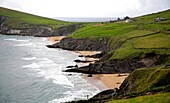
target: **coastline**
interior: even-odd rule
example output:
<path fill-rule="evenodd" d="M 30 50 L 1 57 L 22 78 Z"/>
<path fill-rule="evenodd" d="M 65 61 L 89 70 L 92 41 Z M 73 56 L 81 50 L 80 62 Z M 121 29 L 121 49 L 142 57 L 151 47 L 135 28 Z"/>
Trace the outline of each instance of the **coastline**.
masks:
<path fill-rule="evenodd" d="M 128 73 L 121 73 L 117 74 L 94 74 L 90 75 L 93 77 L 88 77 L 88 74 L 83 74 L 85 79 L 91 84 L 94 85 L 101 90 L 112 89 L 117 88 L 121 87 L 120 86 L 128 75 L 130 74 Z M 90 61 L 100 60 L 98 59 L 100 58 L 92 58 L 86 57 L 84 56 L 89 56 L 94 55 L 102 52 L 98 51 L 75 51 L 81 55 L 83 55 L 85 58 L 85 60 Z M 97 81 L 101 81 L 102 84 L 99 84 L 95 83 L 96 81 L 99 82 Z M 90 62 L 85 64 L 88 65 L 89 63 L 93 63 L 95 62 Z M 93 82 L 93 80 L 97 80 L 95 81 Z"/>
<path fill-rule="evenodd" d="M 49 38 L 47 39 L 53 43 L 57 43 L 61 41 L 62 39 L 66 37 L 67 36 L 53 36 L 51 37 L 47 37 Z"/>
<path fill-rule="evenodd" d="M 119 87 L 121 84 L 129 74 L 130 73 L 121 73 L 117 74 L 92 74 L 90 78 L 88 74 L 83 74 L 83 78 L 90 84 L 96 87 L 101 91 L 109 89 L 119 88 Z M 78 53 L 84 57 L 85 57 L 85 61 L 91 61 L 93 62 L 83 63 L 77 63 L 77 65 L 82 66 L 86 66 L 90 64 L 88 63 L 93 63 L 98 60 L 99 60 L 99 58 L 95 58 L 87 57 L 85 56 L 89 56 L 101 53 L 101 51 L 76 51 L 74 52 Z M 53 37 L 49 37 L 49 41 L 53 42 L 54 43 L 60 42 L 61 39 L 65 38 L 65 36 L 55 36 Z"/>

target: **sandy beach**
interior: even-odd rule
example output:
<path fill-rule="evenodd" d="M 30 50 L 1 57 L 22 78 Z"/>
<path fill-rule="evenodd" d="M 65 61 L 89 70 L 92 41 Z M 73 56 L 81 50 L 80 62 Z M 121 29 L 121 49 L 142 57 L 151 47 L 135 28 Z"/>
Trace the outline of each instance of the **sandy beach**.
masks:
<path fill-rule="evenodd" d="M 87 81 L 88 82 L 93 85 L 100 89 L 100 90 L 104 90 L 109 89 L 119 88 L 122 83 L 129 74 L 127 73 L 121 73 L 119 74 L 93 74 L 92 77 L 88 77 L 88 75 L 86 74 L 84 74 L 84 77 Z M 89 54 L 89 56 L 94 55 L 102 52 L 98 51 L 77 51 L 75 52 L 79 53 L 84 56 L 88 56 Z M 99 58 L 85 58 L 85 60 L 93 61 L 94 60 L 99 60 Z M 90 64 L 88 63 L 87 63 L 83 65 L 83 63 L 81 64 L 84 66 Z"/>
<path fill-rule="evenodd" d="M 49 37 L 49 41 L 53 42 L 54 43 L 60 42 L 62 39 L 66 37 L 67 36 L 52 36 L 54 37 Z"/>
<path fill-rule="evenodd" d="M 110 89 L 119 88 L 119 87 L 121 84 L 129 74 L 127 73 L 123 73 L 121 74 L 93 74 L 92 77 L 88 77 L 88 74 L 83 74 L 84 77 L 87 82 L 97 87 L 98 88 L 100 89 L 98 90 L 103 90 Z M 75 51 L 76 53 L 80 53 L 79 54 L 84 56 L 85 58 L 86 61 L 91 61 L 93 62 L 85 63 L 76 63 L 80 66 L 86 66 L 90 64 L 88 63 L 93 63 L 97 60 L 99 60 L 99 58 L 93 58 L 85 57 L 85 56 L 89 56 L 101 53 L 101 51 Z M 49 37 L 49 40 L 54 43 L 60 42 L 61 39 L 65 38 L 65 36 L 56 36 L 52 37 Z"/>
<path fill-rule="evenodd" d="M 101 51 L 75 51 L 78 53 L 84 56 L 89 56 L 101 53 Z"/>
<path fill-rule="evenodd" d="M 110 89 L 119 88 L 120 86 L 128 75 L 130 75 L 128 73 L 124 73 L 122 74 L 97 74 L 93 75 L 93 77 L 98 79 L 102 81 L 107 88 Z"/>
<path fill-rule="evenodd" d="M 93 85 L 100 89 L 100 90 L 104 90 L 109 89 L 119 88 L 120 86 L 128 75 L 130 74 L 126 73 L 122 73 L 120 74 L 92 74 L 92 77 L 88 77 L 88 74 L 84 74 L 84 77 L 87 81 L 88 82 Z M 102 82 L 99 82 L 100 81 Z"/>

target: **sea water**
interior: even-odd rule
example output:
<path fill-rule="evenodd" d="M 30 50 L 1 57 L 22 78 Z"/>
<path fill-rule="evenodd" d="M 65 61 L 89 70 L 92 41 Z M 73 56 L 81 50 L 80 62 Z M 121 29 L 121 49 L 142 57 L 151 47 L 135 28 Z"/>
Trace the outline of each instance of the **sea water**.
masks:
<path fill-rule="evenodd" d="M 47 48 L 45 45 L 52 44 L 47 38 L 39 37 L 17 36 L 8 36 L 0 34 L 0 103 L 57 103 L 71 101 L 71 100 L 86 99 L 88 94 L 90 98 L 91 97 L 100 91 L 94 86 L 87 83 L 83 78 L 81 74 L 75 73 L 66 73 L 61 71 L 66 70 L 66 66 L 73 65 L 77 65 L 73 61 L 76 59 L 84 59 L 80 57 L 79 58 L 77 53 L 69 51 L 58 49 Z"/>

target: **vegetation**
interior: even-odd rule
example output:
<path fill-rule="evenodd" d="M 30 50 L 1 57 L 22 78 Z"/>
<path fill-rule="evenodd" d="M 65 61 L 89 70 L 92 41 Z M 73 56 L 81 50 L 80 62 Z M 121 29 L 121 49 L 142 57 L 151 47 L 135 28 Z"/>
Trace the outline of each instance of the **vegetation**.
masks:
<path fill-rule="evenodd" d="M 166 11 L 152 14 L 139 17 L 135 18 L 133 18 L 133 22 L 126 23 L 125 21 L 121 20 L 111 23 L 107 22 L 103 24 L 104 23 L 101 24 L 99 23 L 86 26 L 85 27 L 78 30 L 69 37 L 76 38 L 88 38 L 93 39 L 104 38 L 108 38 L 108 46 L 114 50 L 109 52 L 108 55 L 111 57 L 107 59 L 109 60 L 118 59 L 129 59 L 137 56 L 142 53 L 146 53 L 154 51 L 154 52 L 164 54 L 170 54 L 169 50 L 170 50 L 170 23 L 170 10 Z M 167 19 L 165 21 L 155 22 L 154 19 L 160 17 Z"/>
<path fill-rule="evenodd" d="M 160 56 L 157 59 L 156 64 L 157 66 L 150 68 L 146 68 L 136 69 L 127 79 L 129 84 L 133 82 L 133 87 L 131 88 L 129 93 L 124 97 L 133 97 L 138 96 L 143 93 L 151 92 L 170 91 L 170 66 L 169 68 L 170 62 L 170 10 L 168 10 L 163 12 L 147 15 L 139 17 L 133 18 L 133 21 L 127 23 L 123 20 L 119 20 L 114 22 L 96 23 L 89 23 L 82 25 L 84 26 L 68 37 L 82 39 L 80 38 L 94 39 L 98 39 L 105 38 L 109 40 L 107 46 L 112 50 L 105 54 L 109 57 L 105 62 L 113 60 L 129 60 L 135 58 L 140 58 L 144 57 L 148 53 L 155 53 Z M 41 17 L 37 16 L 16 11 L 6 9 L 1 7 L 0 10 L 0 16 L 6 16 L 8 17 L 5 24 L 12 28 L 32 27 L 32 25 L 43 25 L 55 28 L 65 25 L 68 25 L 72 23 Z M 138 97 L 130 99 L 116 100 L 111 101 L 111 103 L 138 102 L 156 102 L 158 103 L 163 102 L 168 103 L 170 100 L 170 93 L 161 93 L 159 94 L 146 96 Z M 154 21 L 154 19 L 159 17 L 165 18 L 166 20 L 158 22 Z M 109 96 L 105 98 L 110 99 Z M 159 96 L 159 101 L 158 99 Z M 82 102 L 84 101 L 79 101 Z"/>
<path fill-rule="evenodd" d="M 119 95 L 116 99 L 120 96 L 120 98 L 130 98 L 132 99 L 114 100 L 108 103 L 128 103 L 132 102 L 139 103 L 155 102 L 159 103 L 163 102 L 168 103 L 170 100 L 170 93 L 162 93 L 154 95 L 145 96 L 137 97 L 136 96 L 144 95 L 149 92 L 153 93 L 163 91 L 170 92 L 170 66 L 169 68 L 170 62 L 170 10 L 161 12 L 152 14 L 134 18 L 132 20 L 134 21 L 126 23 L 124 20 L 120 20 L 113 22 L 109 22 L 86 25 L 82 28 L 73 33 L 70 37 L 75 38 L 82 39 L 80 38 L 96 39 L 107 38 L 108 42 L 107 46 L 112 49 L 104 56 L 107 57 L 107 60 L 103 62 L 114 60 L 129 60 L 135 58 L 144 58 L 146 54 L 153 53 L 159 55 L 155 64 L 157 66 L 150 68 L 145 68 L 137 69 L 130 74 L 127 79 L 129 84 L 133 85 L 128 93 L 124 95 Z M 166 20 L 157 22 L 153 20 L 160 17 Z M 110 100 L 110 97 L 104 96 L 101 101 Z M 97 102 L 101 98 L 96 98 Z M 90 102 L 88 101 L 79 101 L 82 102 Z M 135 96 L 137 98 L 131 98 Z M 94 98 L 90 99 L 93 100 Z M 159 101 L 158 99 L 159 96 Z"/>
<path fill-rule="evenodd" d="M 169 103 L 170 99 L 170 93 L 169 92 L 167 93 L 162 93 L 151 95 L 142 96 L 128 99 L 114 100 L 107 102 L 108 103 Z"/>
<path fill-rule="evenodd" d="M 126 88 L 130 92 L 123 94 L 125 93 L 115 95 L 114 96 L 108 95 L 104 95 L 94 96 L 95 97 L 88 99 L 90 100 L 80 100 L 75 102 L 78 103 L 97 103 L 101 102 L 101 103 L 105 102 L 110 103 L 148 103 L 169 103 L 170 97 L 170 75 L 170 67 L 166 66 L 159 66 L 155 67 L 149 68 L 144 68 L 138 69 L 131 73 L 127 78 L 128 86 L 130 86 L 130 89 L 128 89 L 128 87 L 124 87 L 124 92 L 126 92 Z M 67 102 L 69 103 L 73 103 L 76 101 L 71 101 L 73 102 Z M 161 93 L 162 92 L 164 93 Z M 151 95 L 148 95 L 149 94 Z"/>
<path fill-rule="evenodd" d="M 18 27 L 19 28 L 23 27 L 24 24 L 31 24 L 28 26 L 35 25 L 44 25 L 49 26 L 54 28 L 58 28 L 58 27 L 71 24 L 71 23 L 63 21 L 52 19 L 47 18 L 43 17 L 37 16 L 34 15 L 21 12 L 8 9 L 1 7 L 0 8 L 0 16 L 4 16 L 8 17 L 5 23 L 7 25 L 11 27 L 16 28 Z"/>
<path fill-rule="evenodd" d="M 131 73 L 128 77 L 127 79 L 129 83 L 133 83 L 133 87 L 130 89 L 130 93 L 140 93 L 152 91 L 152 92 L 155 91 L 164 91 L 162 90 L 170 91 L 170 67 L 162 66 L 157 66 L 159 67 L 147 68 L 148 69 L 144 68 L 138 69 Z"/>

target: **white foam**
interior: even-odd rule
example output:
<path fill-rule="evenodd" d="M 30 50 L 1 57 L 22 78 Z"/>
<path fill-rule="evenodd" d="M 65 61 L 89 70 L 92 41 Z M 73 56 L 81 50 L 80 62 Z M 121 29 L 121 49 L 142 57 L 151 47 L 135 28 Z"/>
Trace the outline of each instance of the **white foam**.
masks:
<path fill-rule="evenodd" d="M 44 72 L 44 78 L 47 80 L 53 80 L 53 83 L 62 85 L 66 85 L 70 87 L 74 87 L 74 84 L 69 81 L 66 77 L 66 76 L 62 74 L 61 69 L 63 67 L 59 66 L 61 67 L 56 68 L 58 67 L 54 68 L 48 68 L 48 70 L 44 70 L 45 74 Z"/>
<path fill-rule="evenodd" d="M 51 101 L 48 101 L 48 103 L 59 103 L 72 101 L 76 99 L 75 96 L 70 96 L 68 97 L 61 98 L 59 99 L 55 99 Z"/>
<path fill-rule="evenodd" d="M 65 95 L 63 98 L 55 99 L 47 102 L 50 103 L 57 103 L 66 102 L 73 101 L 82 100 L 86 100 L 87 99 L 87 94 L 89 97 L 88 98 L 90 98 L 96 94 L 96 92 L 84 90 L 85 89 L 82 89 L 78 91 L 72 91 L 74 92 L 68 91 L 62 94 L 66 94 Z"/>
<path fill-rule="evenodd" d="M 41 70 L 37 73 L 40 77 L 41 77 L 45 75 L 45 72 Z"/>
<path fill-rule="evenodd" d="M 16 39 L 3 39 L 5 40 L 12 41 L 16 41 Z"/>
<path fill-rule="evenodd" d="M 17 44 L 13 46 L 36 46 L 32 43 L 26 43 L 22 44 Z"/>
<path fill-rule="evenodd" d="M 23 68 L 39 68 L 40 67 L 37 63 L 33 63 L 28 65 L 23 66 Z"/>
<path fill-rule="evenodd" d="M 47 41 L 49 39 L 47 38 L 42 38 L 42 41 Z"/>
<path fill-rule="evenodd" d="M 11 41 L 24 42 L 29 42 L 29 40 L 23 40 L 17 39 L 13 38 L 15 39 L 5 39 L 3 40 Z"/>
<path fill-rule="evenodd" d="M 27 60 L 35 60 L 37 58 L 35 57 L 25 57 L 20 59 Z"/>
<path fill-rule="evenodd" d="M 22 66 L 25 68 L 37 68 L 41 67 L 37 73 L 36 71 L 38 77 L 39 76 L 43 76 L 45 80 L 52 80 L 53 82 L 53 83 L 62 85 L 66 85 L 68 87 L 74 87 L 74 84 L 69 81 L 66 76 L 62 73 L 62 68 L 64 68 L 60 65 L 62 64 L 57 64 L 52 60 L 48 58 L 37 58 L 36 60 L 40 61 L 39 62 L 30 64 L 31 65 Z"/>

